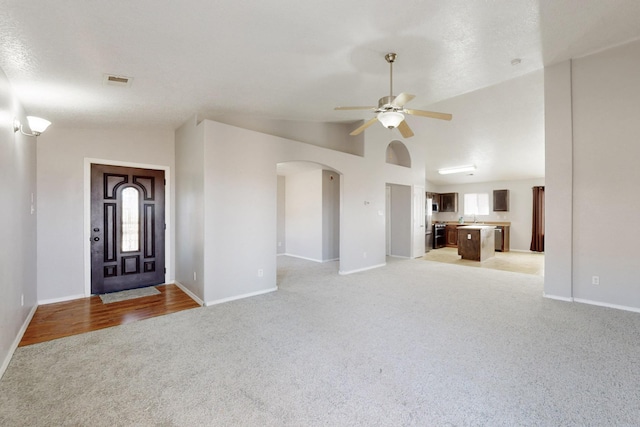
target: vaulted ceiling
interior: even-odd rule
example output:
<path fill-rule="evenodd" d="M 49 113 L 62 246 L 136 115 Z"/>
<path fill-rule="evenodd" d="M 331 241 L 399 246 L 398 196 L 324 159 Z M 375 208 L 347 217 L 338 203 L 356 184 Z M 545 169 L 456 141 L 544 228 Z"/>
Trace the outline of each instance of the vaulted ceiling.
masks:
<path fill-rule="evenodd" d="M 553 0 L 439 1 L 431 0 L 381 1 L 326 0 L 319 2 L 292 0 L 245 1 L 241 0 L 135 0 L 84 1 L 70 0 L 5 0 L 0 11 L 0 67 L 4 70 L 28 113 L 43 116 L 62 127 L 154 127 L 175 128 L 194 114 L 215 120 L 238 115 L 304 121 L 350 122 L 372 117 L 365 111 L 333 111 L 338 105 L 373 105 L 388 92 L 388 67 L 383 54 L 393 51 L 399 53 L 394 69 L 394 91 L 416 94 L 409 107 L 430 110 L 432 106 L 463 108 L 461 101 L 448 103 L 450 99 L 511 80 L 523 78 L 545 66 L 640 38 L 640 3 L 636 0 Z M 497 122 L 485 126 L 495 129 L 495 144 L 513 144 L 512 130 L 502 136 L 501 129 L 512 127 L 508 106 L 502 105 L 500 115 L 486 114 Z M 521 98 L 536 98 L 533 126 L 539 128 L 543 105 L 527 84 L 513 84 L 513 89 L 524 91 Z M 433 120 L 411 117 L 407 120 L 418 136 L 428 137 Z M 126 87 L 103 84 L 107 74 L 133 78 Z M 440 141 L 431 152 L 456 153 L 450 142 Z M 528 157 L 525 145 L 543 147 L 543 133 L 533 142 L 528 140 L 517 156 Z M 465 112 L 447 111 L 455 116 L 449 126 L 464 126 Z M 440 163 L 456 163 L 455 156 Z M 520 59 L 519 65 L 511 65 L 514 58 Z"/>

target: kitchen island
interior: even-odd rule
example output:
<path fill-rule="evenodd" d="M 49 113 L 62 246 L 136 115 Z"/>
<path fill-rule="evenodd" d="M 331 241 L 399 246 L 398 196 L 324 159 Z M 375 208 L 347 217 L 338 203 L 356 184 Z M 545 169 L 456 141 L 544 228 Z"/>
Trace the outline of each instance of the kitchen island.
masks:
<path fill-rule="evenodd" d="M 458 234 L 458 253 L 462 259 L 473 260 L 482 262 L 494 256 L 495 254 L 495 226 L 491 225 L 470 225 L 466 226 L 461 226 L 457 228 Z"/>

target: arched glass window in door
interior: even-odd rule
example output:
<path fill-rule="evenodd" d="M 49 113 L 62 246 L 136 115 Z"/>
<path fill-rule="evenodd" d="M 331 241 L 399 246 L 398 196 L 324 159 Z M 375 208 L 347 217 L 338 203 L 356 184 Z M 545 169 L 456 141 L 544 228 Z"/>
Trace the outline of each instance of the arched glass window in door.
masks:
<path fill-rule="evenodd" d="M 121 243 L 123 252 L 139 251 L 140 234 L 139 215 L 139 191 L 133 187 L 128 187 L 122 190 L 122 201 L 121 224 L 122 236 Z"/>

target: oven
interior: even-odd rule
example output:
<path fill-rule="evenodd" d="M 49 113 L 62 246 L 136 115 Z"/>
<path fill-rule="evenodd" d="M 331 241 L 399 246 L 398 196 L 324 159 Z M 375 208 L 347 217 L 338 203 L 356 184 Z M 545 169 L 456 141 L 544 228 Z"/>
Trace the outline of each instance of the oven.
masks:
<path fill-rule="evenodd" d="M 436 249 L 441 248 L 445 246 L 445 223 L 433 223 L 433 248 Z"/>

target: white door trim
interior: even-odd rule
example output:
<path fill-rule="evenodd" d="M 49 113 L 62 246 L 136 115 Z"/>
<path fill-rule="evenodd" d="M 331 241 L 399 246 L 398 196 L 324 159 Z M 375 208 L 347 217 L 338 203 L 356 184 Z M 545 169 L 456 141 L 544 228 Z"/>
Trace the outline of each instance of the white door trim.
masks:
<path fill-rule="evenodd" d="M 85 157 L 84 161 L 84 268 L 85 296 L 91 296 L 91 246 L 90 242 L 91 234 L 91 164 L 99 164 L 159 170 L 163 170 L 165 174 L 166 185 L 165 186 L 165 221 L 166 225 L 165 242 L 165 264 L 166 268 L 165 283 L 172 283 L 174 276 L 174 271 L 173 258 L 171 250 L 172 246 L 172 228 L 171 205 L 171 182 L 170 167 L 163 165 L 157 165 L 137 163 Z"/>

